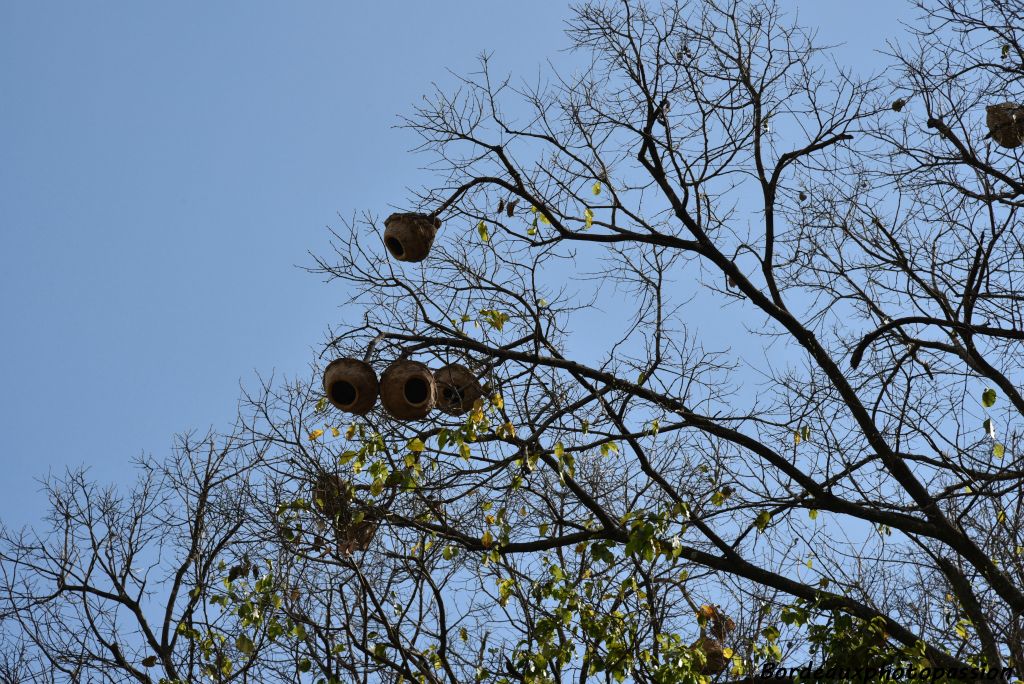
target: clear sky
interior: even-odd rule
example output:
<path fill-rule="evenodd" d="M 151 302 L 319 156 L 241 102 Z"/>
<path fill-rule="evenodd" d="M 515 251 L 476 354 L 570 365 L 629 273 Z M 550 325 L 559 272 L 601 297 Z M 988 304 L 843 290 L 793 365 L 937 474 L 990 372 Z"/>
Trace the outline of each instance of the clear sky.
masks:
<path fill-rule="evenodd" d="M 304 373 L 346 294 L 297 268 L 327 246 L 326 224 L 338 225 L 337 216 L 368 209 L 384 215 L 405 196 L 405 187 L 427 183 L 426 158 L 406 153 L 417 141 L 410 132 L 391 128 L 434 83 L 452 83 L 448 71 L 468 72 L 482 51 L 494 51 L 496 69 L 529 77 L 566 45 L 561 24 L 570 12 L 565 2 L 262 1 L 0 0 L 0 398 L 0 520 L 16 525 L 36 519 L 43 506 L 35 478 L 70 465 L 89 464 L 98 480 L 120 481 L 132 475 L 125 466 L 134 455 L 167 451 L 175 431 L 225 426 L 233 415 L 240 385 L 260 373 Z M 882 63 L 871 52 L 900 31 L 896 19 L 908 16 L 904 0 L 783 0 L 827 42 L 846 42 L 837 57 L 870 71 Z"/>

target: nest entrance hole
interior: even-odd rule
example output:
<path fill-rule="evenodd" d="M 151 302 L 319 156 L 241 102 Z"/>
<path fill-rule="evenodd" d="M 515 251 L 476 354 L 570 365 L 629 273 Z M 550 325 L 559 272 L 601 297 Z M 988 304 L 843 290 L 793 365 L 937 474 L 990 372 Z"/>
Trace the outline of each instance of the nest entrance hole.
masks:
<path fill-rule="evenodd" d="M 348 406 L 354 403 L 358 397 L 358 393 L 354 385 L 347 381 L 343 380 L 339 380 L 331 384 L 329 394 L 331 399 L 341 406 Z"/>
<path fill-rule="evenodd" d="M 390 236 L 385 239 L 386 248 L 397 258 L 402 258 L 405 254 L 405 250 L 400 240 L 392 236 Z"/>
<path fill-rule="evenodd" d="M 414 377 L 406 381 L 403 390 L 404 396 L 408 402 L 414 405 L 419 405 L 427 401 L 429 397 L 429 387 L 427 383 L 423 378 L 418 377 Z"/>

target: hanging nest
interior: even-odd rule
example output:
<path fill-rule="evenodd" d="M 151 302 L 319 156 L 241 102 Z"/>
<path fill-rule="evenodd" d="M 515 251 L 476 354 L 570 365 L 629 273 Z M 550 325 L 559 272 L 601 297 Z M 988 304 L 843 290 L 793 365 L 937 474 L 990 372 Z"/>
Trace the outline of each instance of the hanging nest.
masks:
<path fill-rule="evenodd" d="M 449 364 L 435 371 L 434 376 L 437 394 L 437 407 L 446 413 L 456 416 L 461 415 L 471 410 L 475 402 L 483 396 L 483 390 L 474 373 L 466 367 L 460 364 Z"/>
<path fill-rule="evenodd" d="M 689 647 L 694 650 L 700 650 L 704 656 L 705 662 L 700 671 L 701 674 L 711 676 L 719 674 L 725 670 L 728 664 L 729 660 L 725 655 L 723 647 L 720 641 L 710 637 L 702 636 Z"/>
<path fill-rule="evenodd" d="M 1024 144 L 1024 107 L 1011 102 L 1005 102 L 986 107 L 986 124 L 989 129 L 991 137 L 1001 146 L 1007 148 L 1014 148 Z"/>
<path fill-rule="evenodd" d="M 339 475 L 322 473 L 317 476 L 313 486 L 312 496 L 314 508 L 330 520 L 330 524 L 334 530 L 338 553 L 342 555 L 349 555 L 356 551 L 362 551 L 367 549 L 375 534 L 377 527 L 376 517 L 353 500 L 354 488 L 350 482 Z"/>
<path fill-rule="evenodd" d="M 424 418 L 435 404 L 436 390 L 433 375 L 427 366 L 421 363 L 409 360 L 399 360 L 392 363 L 382 374 L 380 385 L 380 395 L 384 409 L 393 417 L 400 420 L 415 420 Z"/>
<path fill-rule="evenodd" d="M 383 240 L 386 248 L 397 261 L 418 262 L 422 261 L 427 257 L 441 222 L 438 218 L 429 215 L 418 213 L 396 213 L 389 216 L 384 222 L 385 228 Z"/>
<path fill-rule="evenodd" d="M 360 360 L 351 358 L 342 358 L 331 362 L 324 371 L 323 380 L 323 389 L 330 403 L 340 410 L 359 415 L 363 415 L 373 408 L 377 400 L 378 392 L 378 383 L 376 374 L 370 365 Z"/>

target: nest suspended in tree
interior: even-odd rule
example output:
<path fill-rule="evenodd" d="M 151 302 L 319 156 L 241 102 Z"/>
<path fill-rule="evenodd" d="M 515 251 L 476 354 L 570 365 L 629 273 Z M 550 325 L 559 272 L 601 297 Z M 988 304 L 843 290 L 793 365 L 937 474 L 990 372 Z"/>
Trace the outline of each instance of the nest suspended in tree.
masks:
<path fill-rule="evenodd" d="M 1000 145 L 1007 148 L 1014 148 L 1024 144 L 1024 107 L 1011 102 L 1005 102 L 986 107 L 986 124 L 993 139 Z"/>
<path fill-rule="evenodd" d="M 433 375 L 427 366 L 419 362 L 408 360 L 399 360 L 392 363 L 382 374 L 380 384 L 380 394 L 383 407 L 393 417 L 400 420 L 414 420 L 424 418 L 434 406 L 436 397 L 436 389 Z"/>
<path fill-rule="evenodd" d="M 435 371 L 434 376 L 437 394 L 437 407 L 446 413 L 456 416 L 461 415 L 471 410 L 475 402 L 483 396 L 483 390 L 477 378 L 469 368 L 459 364 L 449 364 Z"/>
<path fill-rule="evenodd" d="M 323 380 L 324 391 L 331 404 L 340 410 L 359 415 L 363 415 L 372 409 L 378 398 L 378 382 L 376 374 L 370 365 L 360 360 L 351 358 L 342 358 L 331 362 L 324 371 Z"/>
<path fill-rule="evenodd" d="M 728 664 L 729 660 L 725 655 L 721 642 L 711 637 L 706 636 L 702 636 L 689 647 L 694 650 L 700 650 L 704 656 L 705 662 L 700 671 L 701 674 L 711 676 L 719 674 L 725 670 Z"/>
<path fill-rule="evenodd" d="M 385 229 L 383 239 L 385 245 L 389 252 L 397 261 L 418 262 L 424 260 L 428 255 L 441 221 L 437 218 L 426 214 L 416 213 L 396 213 L 391 215 L 384 221 Z"/>
<path fill-rule="evenodd" d="M 363 506 L 358 505 L 353 496 L 354 488 L 350 482 L 339 475 L 322 473 L 317 476 L 313 486 L 312 496 L 314 508 L 327 518 L 334 531 L 338 553 L 342 555 L 349 555 L 354 552 L 366 550 L 374 537 L 377 527 L 375 516 Z"/>

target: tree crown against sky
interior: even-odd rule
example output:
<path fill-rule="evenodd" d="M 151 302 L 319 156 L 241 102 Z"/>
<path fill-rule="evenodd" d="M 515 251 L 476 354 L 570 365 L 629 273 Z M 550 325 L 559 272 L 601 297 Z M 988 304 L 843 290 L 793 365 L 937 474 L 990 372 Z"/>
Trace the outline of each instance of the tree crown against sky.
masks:
<path fill-rule="evenodd" d="M 43 681 L 402 681 L 757 681 L 766 665 L 815 661 L 836 667 L 941 667 L 951 681 L 970 681 L 972 668 L 1024 668 L 1024 539 L 1021 534 L 1021 302 L 1020 162 L 1024 5 L 1006 0 L 923 0 L 906 40 L 891 47 L 889 78 L 866 77 L 835 63 L 809 32 L 768 2 L 594 3 L 578 6 L 566 32 L 583 66 L 530 84 L 492 74 L 487 59 L 455 89 L 429 95 L 404 122 L 419 134 L 436 182 L 412 196 L 408 206 L 442 221 L 429 255 L 420 265 L 389 258 L 376 213 L 336 227 L 333 253 L 315 256 L 317 272 L 344 283 L 360 316 L 331 331 L 324 358 L 366 359 L 379 376 L 396 359 L 467 366 L 481 381 L 481 397 L 461 416 L 435 411 L 422 420 L 395 420 L 379 408 L 354 419 L 333 411 L 318 382 L 267 382 L 247 393 L 235 428 L 228 436 L 183 437 L 171 459 L 142 462 L 144 477 L 129 494 L 99 487 L 77 473 L 51 483 L 50 533 L 4 530 L 2 605 L 7 677 Z M 622 321 L 601 314 L 612 301 L 631 314 Z M 599 353 L 578 354 L 582 334 Z"/>

